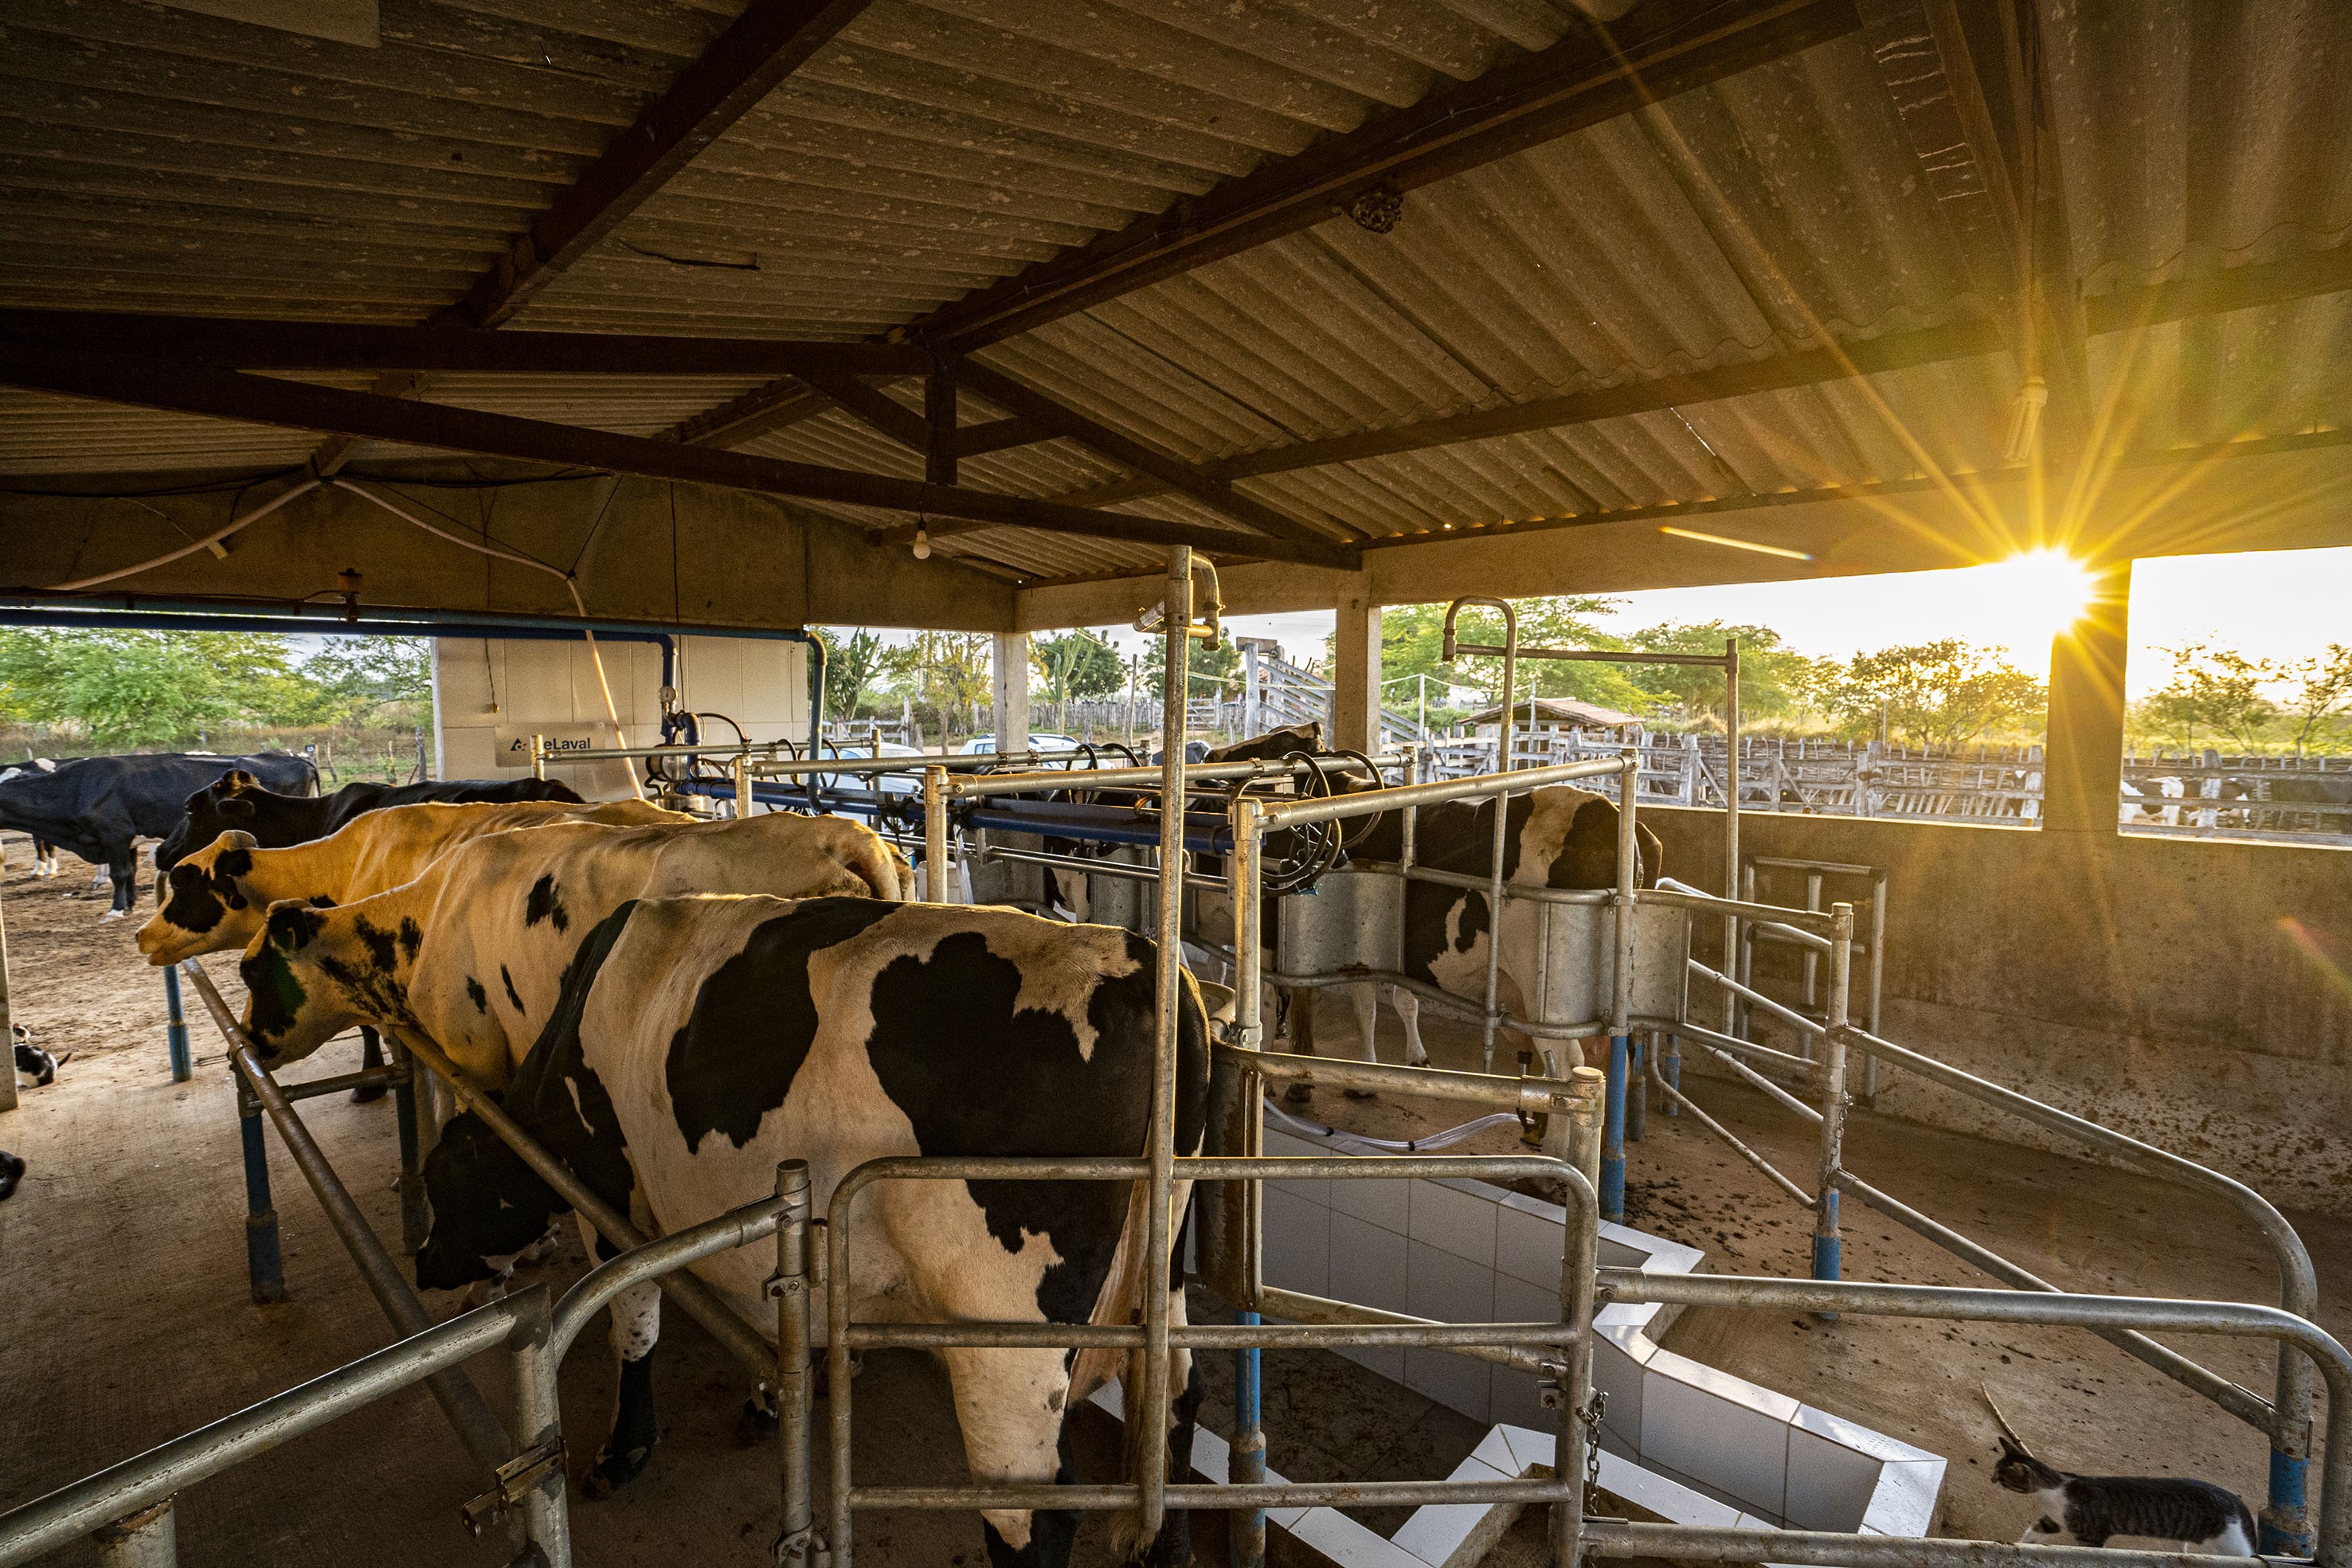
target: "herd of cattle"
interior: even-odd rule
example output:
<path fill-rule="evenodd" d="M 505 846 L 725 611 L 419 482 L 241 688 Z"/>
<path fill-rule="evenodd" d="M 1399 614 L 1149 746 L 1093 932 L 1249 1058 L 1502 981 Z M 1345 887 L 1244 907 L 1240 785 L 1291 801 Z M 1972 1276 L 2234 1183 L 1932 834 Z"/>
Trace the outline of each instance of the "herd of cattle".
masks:
<path fill-rule="evenodd" d="M 157 838 L 157 910 L 137 935 L 151 964 L 236 951 L 247 996 L 242 1026 L 263 1059 L 289 1063 L 352 1028 L 433 1042 L 604 1201 L 659 1234 L 767 1194 L 780 1158 L 808 1160 L 820 1213 L 839 1178 L 864 1161 L 892 1155 L 1133 1156 L 1144 1152 L 1154 1077 L 1154 945 L 1125 929 L 990 906 L 914 904 L 910 866 L 887 841 L 849 819 L 780 813 L 708 822 L 635 801 L 586 804 L 558 784 L 351 786 L 323 798 L 299 758 L 90 758 L 0 783 L 0 822 L 107 864 L 119 913 L 131 907 L 134 838 Z M 1147 1193 L 1097 1182 L 877 1183 L 853 1207 L 852 1314 L 862 1321 L 1007 1320 L 1114 1325 L 1140 1317 Z M 425 1169 L 433 1226 L 415 1263 L 420 1288 L 457 1288 L 501 1274 L 570 1206 L 475 1115 L 440 1122 Z M 1053 1481 L 1065 1412 L 1113 1375 L 1140 1388 L 1130 1354 L 1020 1347 L 943 1351 L 972 1475 L 991 1481 Z M 1510 802 L 1508 878 L 1558 888 L 1614 885 L 1617 827 L 1613 805 L 1584 791 L 1548 788 Z M 619 1394 L 612 1433 L 582 1483 L 599 1496 L 640 1472 L 655 1442 L 650 1359 L 658 1336 L 658 1291 L 647 1284 L 613 1304 Z M 1482 978 L 1490 919 L 1483 893 L 1412 883 L 1406 969 L 1456 992 Z M 1062 1568 L 1076 1514 L 992 1510 L 982 1516 L 992 1563 Z M 1208 1091 L 1208 1018 L 1188 975 L 1180 1008 L 1176 1151 L 1200 1147 Z M 1423 809 L 1416 853 L 1437 869 L 1486 872 L 1494 806 Z M 697 1267 L 760 1322 L 765 1267 L 749 1248 Z M 1168 1456 L 1189 1455 L 1199 1387 L 1181 1348 L 1169 1369 Z M 1137 1554 L 1172 1563 L 1186 1557 L 1181 1511 Z M 1398 821 L 1370 818 L 1355 852 L 1393 859 Z M 1642 881 L 1658 874 L 1656 840 L 1643 837 Z M 1309 728 L 1272 743 L 1312 750 L 1320 738 Z M 1186 1193 L 1177 1192 L 1169 1233 L 1179 1236 Z"/>

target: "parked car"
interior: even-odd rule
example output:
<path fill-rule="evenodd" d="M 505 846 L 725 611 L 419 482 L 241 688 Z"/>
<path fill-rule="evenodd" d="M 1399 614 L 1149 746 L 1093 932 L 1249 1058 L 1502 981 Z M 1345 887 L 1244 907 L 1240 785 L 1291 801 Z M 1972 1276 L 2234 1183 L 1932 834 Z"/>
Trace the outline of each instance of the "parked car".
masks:
<path fill-rule="evenodd" d="M 1054 732 L 1032 732 L 1029 737 L 1029 750 L 1043 757 L 1054 757 L 1057 754 L 1077 754 L 1083 751 L 1085 744 L 1074 737 Z M 981 735 L 969 739 L 961 749 L 964 756 L 993 755 L 996 751 L 996 737 L 992 735 Z M 1038 765 L 1041 768 L 1066 768 L 1074 765 L 1072 759 L 1042 760 Z"/>

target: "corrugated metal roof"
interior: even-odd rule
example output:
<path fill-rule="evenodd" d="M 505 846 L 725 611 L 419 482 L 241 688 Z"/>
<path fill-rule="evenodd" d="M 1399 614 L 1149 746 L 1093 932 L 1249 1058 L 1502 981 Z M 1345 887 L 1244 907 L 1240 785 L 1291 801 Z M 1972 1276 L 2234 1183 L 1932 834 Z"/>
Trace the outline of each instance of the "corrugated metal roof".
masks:
<path fill-rule="evenodd" d="M 1984 313 L 1861 35 L 1852 35 L 1408 193 L 1399 226 L 1381 235 L 1339 217 L 1001 342 L 984 358 L 1114 428 L 1200 462 L 1974 319 Z M 517 317 L 520 328 L 852 338 L 877 334 L 1096 236 L 1564 36 L 1565 0 L 880 0 Z M 732 18 L 731 4 L 626 6 L 602 0 L 383 0 L 383 47 L 365 50 L 127 0 L 17 0 L 0 22 L 0 304 L 415 322 L 448 303 Z M 2077 275 L 2092 294 L 2345 245 L 2352 221 L 2352 7 L 2173 0 L 2042 0 L 2053 106 Z M 2017 371 L 2003 353 L 1242 481 L 1252 497 L 1367 536 L 1994 467 Z M 2093 340 L 2093 382 L 2128 379 L 2118 427 L 2141 447 L 2341 427 L 2352 413 L 2352 304 L 2340 294 Z M 0 473 L 265 467 L 300 460 L 308 436 L 9 392 L 0 395 Z M 463 405 L 652 435 L 750 387 L 728 380 L 446 376 L 425 395 Z M 1031 575 L 1079 575 L 1150 563 L 1148 548 L 992 527 L 940 539 Z M 1120 466 L 1065 440 L 965 460 L 964 482 L 1027 496 L 1062 496 L 1126 477 Z M 918 457 L 836 411 L 768 434 L 744 450 L 917 476 Z M 1161 517 L 1213 517 L 1190 498 L 1120 504 Z M 360 463 L 413 455 L 370 445 Z"/>

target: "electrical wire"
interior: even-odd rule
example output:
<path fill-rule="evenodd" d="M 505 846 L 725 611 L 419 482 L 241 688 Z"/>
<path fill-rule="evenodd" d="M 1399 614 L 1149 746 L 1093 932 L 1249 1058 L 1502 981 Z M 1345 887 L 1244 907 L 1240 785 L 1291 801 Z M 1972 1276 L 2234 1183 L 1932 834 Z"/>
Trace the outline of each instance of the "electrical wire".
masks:
<path fill-rule="evenodd" d="M 47 591 L 77 591 L 135 575 L 205 550 L 266 517 L 293 500 L 320 487 L 322 481 L 314 478 L 304 482 L 243 514 L 210 534 L 167 553 L 133 565 L 51 586 Z"/>

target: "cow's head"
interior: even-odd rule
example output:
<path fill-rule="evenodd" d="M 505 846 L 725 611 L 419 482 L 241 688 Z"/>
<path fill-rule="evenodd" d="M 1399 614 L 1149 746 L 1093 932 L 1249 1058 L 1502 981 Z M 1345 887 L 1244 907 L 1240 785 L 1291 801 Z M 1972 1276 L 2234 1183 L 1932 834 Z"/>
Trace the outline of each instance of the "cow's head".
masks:
<path fill-rule="evenodd" d="M 545 1232 L 551 1219 L 569 1205 L 476 1114 L 466 1113 L 449 1120 L 425 1166 L 425 1180 L 433 1215 L 432 1228 L 416 1258 L 416 1283 L 420 1289 L 455 1289 L 497 1275 L 507 1259 L 532 1244 Z"/>
<path fill-rule="evenodd" d="M 207 789 L 215 808 L 224 818 L 237 821 L 249 821 L 257 814 L 256 803 L 248 797 L 264 789 L 257 777 L 242 769 L 233 769 Z"/>
<path fill-rule="evenodd" d="M 407 982 L 423 934 L 414 917 L 387 915 L 373 899 L 337 910 L 288 899 L 270 905 L 261 931 L 247 949 L 239 968 L 249 995 L 242 1027 L 264 1058 L 276 1062 L 299 1059 L 348 1028 L 363 1023 L 395 1030 L 416 1028 L 407 999 Z"/>
<path fill-rule="evenodd" d="M 158 875 L 156 892 L 159 911 L 138 931 L 138 946 L 152 965 L 166 966 L 198 954 L 246 947 L 261 926 L 266 909 L 255 899 L 247 884 L 257 841 L 251 833 L 229 831 Z"/>

